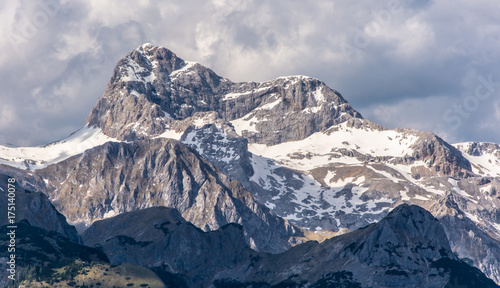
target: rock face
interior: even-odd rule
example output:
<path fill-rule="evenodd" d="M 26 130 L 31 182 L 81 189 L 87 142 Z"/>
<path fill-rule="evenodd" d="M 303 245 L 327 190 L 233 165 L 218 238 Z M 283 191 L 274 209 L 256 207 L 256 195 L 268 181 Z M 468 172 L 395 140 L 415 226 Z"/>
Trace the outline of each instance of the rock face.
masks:
<path fill-rule="evenodd" d="M 499 144 L 484 142 L 466 142 L 464 143 L 459 143 L 452 145 L 456 148 L 467 158 L 472 160 L 472 165 L 473 171 L 477 174 L 485 176 L 494 177 L 500 176 L 500 171 L 497 170 L 500 165 L 500 146 Z"/>
<path fill-rule="evenodd" d="M 88 117 L 86 125 L 101 128 L 106 135 L 122 140 L 140 139 L 161 134 L 169 128 L 175 120 L 182 120 L 198 112 L 216 111 L 223 120 L 234 120 L 244 116 L 255 119 L 255 128 L 259 133 L 248 133 L 248 138 L 256 142 L 273 144 L 305 138 L 315 132 L 325 130 L 334 124 L 361 117 L 342 97 L 338 92 L 332 90 L 319 80 L 302 76 L 286 77 L 263 83 L 235 83 L 219 76 L 209 69 L 199 64 L 182 60 L 166 48 L 145 44 L 135 50 L 118 62 L 106 91 Z M 285 113 L 287 118 L 283 119 Z"/>
<path fill-rule="evenodd" d="M 492 279 L 499 283 L 500 280 L 500 244 L 491 231 L 491 227 L 482 227 L 467 217 L 467 215 L 477 215 L 473 214 L 477 209 L 472 202 L 470 203 L 464 198 L 448 193 L 441 198 L 438 202 L 426 208 L 438 218 L 450 240 L 450 245 L 460 258 L 469 264 L 479 268 Z M 499 217 L 483 210 L 480 216 L 485 214 L 483 224 L 488 223 L 492 223 L 490 219 L 486 220 L 488 216 Z"/>
<path fill-rule="evenodd" d="M 196 151 L 230 178 L 238 181 L 248 189 L 252 184 L 249 179 L 254 173 L 250 158 L 252 154 L 248 152 L 248 140 L 238 135 L 231 124 L 219 118 L 216 112 L 206 112 L 202 113 L 196 113 L 192 116 L 177 124 L 180 131 L 184 131 L 180 137 L 180 141 L 194 148 Z"/>
<path fill-rule="evenodd" d="M 416 161 L 421 160 L 425 162 L 428 166 L 432 168 L 431 171 L 435 173 L 435 175 L 445 175 L 457 178 L 465 178 L 473 176 L 472 168 L 470 163 L 456 148 L 449 144 L 439 137 L 429 132 L 425 132 L 423 133 L 419 133 L 419 138 L 411 147 L 414 151 L 412 156 L 414 157 Z M 417 172 L 414 178 L 421 177 Z"/>
<path fill-rule="evenodd" d="M 34 192 L 20 188 L 16 182 L 15 184 L 16 188 L 14 204 L 15 202 L 15 211 L 16 221 L 26 220 L 29 221 L 30 225 L 49 231 L 54 231 L 66 237 L 72 242 L 81 244 L 81 239 L 74 226 L 69 225 L 66 221 L 65 216 L 58 212 L 46 195 L 40 192 Z M 0 193 L 0 205 L 2 211 L 8 211 L 7 208 L 9 202 L 7 195 L 8 188 L 1 186 Z M 0 183 L 8 183 L 9 176 L 0 173 Z M 0 221 L 0 225 L 8 225 L 8 217 L 3 217 Z"/>
<path fill-rule="evenodd" d="M 217 229 L 229 223 L 238 223 L 243 225 L 248 243 L 257 250 L 277 252 L 286 250 L 295 236 L 302 236 L 302 232 L 255 201 L 254 197 L 237 182 L 220 173 L 211 163 L 203 159 L 191 148 L 175 140 L 160 138 L 154 139 L 137 140 L 131 143 L 119 142 L 109 142 L 59 163 L 37 171 L 37 175 L 45 180 L 46 186 L 39 188 L 47 192 L 58 209 L 74 222 L 83 221 L 88 225 L 97 220 L 140 209 L 157 206 L 166 206 L 178 209 L 184 218 L 206 231 Z"/>

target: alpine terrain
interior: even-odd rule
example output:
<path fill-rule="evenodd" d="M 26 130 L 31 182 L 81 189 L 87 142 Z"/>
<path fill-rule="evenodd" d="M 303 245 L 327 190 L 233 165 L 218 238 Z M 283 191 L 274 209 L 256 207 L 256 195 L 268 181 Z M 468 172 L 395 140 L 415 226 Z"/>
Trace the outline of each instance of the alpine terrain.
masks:
<path fill-rule="evenodd" d="M 500 144 L 473 142 L 450 144 L 433 133 L 402 128 L 389 129 L 365 119 L 337 92 L 318 79 L 305 76 L 287 76 L 264 82 L 232 82 L 198 63 L 183 60 L 166 48 L 145 43 L 119 61 L 105 90 L 88 116 L 84 126 L 64 140 L 38 147 L 0 147 L 0 170 L 2 185 L 11 177 L 15 178 L 18 191 L 17 219 L 20 229 L 17 236 L 26 251 L 38 247 L 32 235 L 42 235 L 48 249 L 36 265 L 20 261 L 24 270 L 16 279 L 31 288 L 40 285 L 97 285 L 93 278 L 104 277 L 112 270 L 127 278 L 105 278 L 107 285 L 186 287 L 497 287 L 500 282 Z M 2 186 L 1 206 L 7 206 L 7 188 Z M 55 252 L 69 259 L 63 263 L 54 263 Z M 0 265 L 6 265 L 8 255 L 3 250 L 0 254 Z M 1 284 L 10 285 L 3 268 L 0 277 Z M 72 271 L 71 277 L 61 271 Z"/>

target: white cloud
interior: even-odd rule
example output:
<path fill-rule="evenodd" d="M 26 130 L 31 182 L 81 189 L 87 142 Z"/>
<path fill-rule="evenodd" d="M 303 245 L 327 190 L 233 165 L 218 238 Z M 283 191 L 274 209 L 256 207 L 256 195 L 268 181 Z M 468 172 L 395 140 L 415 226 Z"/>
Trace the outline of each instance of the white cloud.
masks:
<path fill-rule="evenodd" d="M 404 33 L 400 34 L 405 34 L 399 41 L 397 49 L 397 53 L 401 55 L 400 57 L 408 59 L 410 57 L 428 53 L 428 48 L 435 46 L 435 34 L 432 28 L 429 24 L 423 22 L 414 16 L 405 22 L 405 26 Z"/>
<path fill-rule="evenodd" d="M 5 129 L 9 128 L 14 124 L 17 119 L 16 114 L 16 109 L 11 104 L 7 103 L 3 103 L 0 107 L 0 125 L 1 129 Z"/>
<path fill-rule="evenodd" d="M 93 35 L 89 35 L 89 31 L 81 29 L 79 29 L 70 34 L 66 34 L 61 36 L 58 47 L 55 48 L 57 52 L 55 55 L 59 61 L 63 61 L 71 59 L 77 55 L 83 53 L 89 53 L 93 54 L 98 52 L 100 48 L 99 44 Z"/>

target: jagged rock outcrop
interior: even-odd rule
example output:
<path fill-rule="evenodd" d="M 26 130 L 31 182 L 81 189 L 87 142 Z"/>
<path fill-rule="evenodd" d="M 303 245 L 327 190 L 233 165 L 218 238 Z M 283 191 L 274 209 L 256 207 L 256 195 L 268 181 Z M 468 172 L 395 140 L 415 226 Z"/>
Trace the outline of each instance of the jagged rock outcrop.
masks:
<path fill-rule="evenodd" d="M 419 134 L 419 139 L 411 147 L 413 150 L 413 157 L 417 160 L 423 160 L 427 165 L 429 175 L 424 176 L 448 176 L 458 178 L 466 178 L 474 175 L 470 162 L 454 147 L 443 140 L 441 138 L 430 132 L 422 132 L 417 134 Z M 418 171 L 420 167 L 416 167 L 412 171 L 414 175 L 414 178 L 420 178 L 426 173 L 426 169 Z M 424 173 L 419 173 L 421 171 Z"/>
<path fill-rule="evenodd" d="M 464 152 L 472 156 L 480 156 L 486 154 L 492 154 L 499 158 L 500 158 L 500 145 L 498 144 L 486 142 L 471 142 L 462 144 L 464 147 Z"/>
<path fill-rule="evenodd" d="M 230 178 L 238 181 L 249 190 L 252 185 L 248 178 L 254 173 L 250 158 L 252 154 L 248 152 L 248 140 L 238 135 L 230 123 L 221 119 L 215 112 L 206 112 L 202 113 L 196 113 L 192 116 L 180 122 L 176 123 L 175 131 L 183 131 L 180 141 L 194 148 L 196 151 Z"/>
<path fill-rule="evenodd" d="M 472 160 L 476 160 L 472 165 L 473 171 L 477 174 L 485 176 L 496 177 L 500 177 L 500 172 L 498 168 L 500 165 L 500 145 L 498 144 L 486 142 L 467 142 L 463 143 L 459 143 L 452 145 L 460 151 L 461 151 L 464 156 Z"/>
<path fill-rule="evenodd" d="M 441 222 L 449 240 L 451 246 L 458 256 L 469 264 L 479 268 L 493 280 L 500 283 L 500 243 L 494 239 L 494 234 L 489 234 L 489 231 L 478 227 L 479 225 L 467 217 L 467 213 L 476 217 L 480 217 L 473 207 L 468 207 L 468 201 L 462 197 L 449 193 L 442 197 L 439 201 L 427 208 Z M 482 214 L 488 214 L 484 210 Z"/>

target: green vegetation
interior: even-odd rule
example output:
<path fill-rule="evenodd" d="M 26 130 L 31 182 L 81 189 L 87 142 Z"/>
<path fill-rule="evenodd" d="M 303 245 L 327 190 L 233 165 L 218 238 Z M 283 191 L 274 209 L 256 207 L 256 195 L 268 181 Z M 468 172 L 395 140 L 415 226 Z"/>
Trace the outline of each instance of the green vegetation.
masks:
<path fill-rule="evenodd" d="M 165 286 L 155 273 L 146 268 L 126 263 L 112 267 L 106 255 L 100 250 L 76 244 L 58 233 L 46 231 L 37 227 L 32 226 L 26 221 L 21 221 L 17 223 L 16 263 L 19 287 L 69 287 L 82 288 L 105 287 L 161 287 Z M 4 247 L 9 242 L 6 226 L 0 226 L 0 246 Z M 7 257 L 7 249 L 0 251 L 0 257 Z M 135 243 L 140 245 L 145 243 Z"/>

